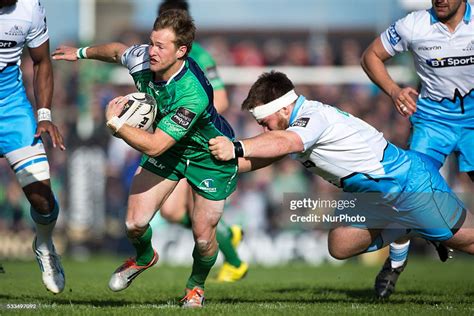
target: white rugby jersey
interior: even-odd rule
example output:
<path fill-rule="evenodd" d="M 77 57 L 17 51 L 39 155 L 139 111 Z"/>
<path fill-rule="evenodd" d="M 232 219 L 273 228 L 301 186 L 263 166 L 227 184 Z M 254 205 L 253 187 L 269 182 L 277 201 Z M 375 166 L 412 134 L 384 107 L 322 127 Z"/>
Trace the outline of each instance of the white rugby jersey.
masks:
<path fill-rule="evenodd" d="M 38 0 L 18 0 L 16 6 L 5 7 L 0 10 L 0 70 L 4 69 L 7 65 L 18 64 L 25 44 L 29 47 L 34 48 L 38 47 L 49 39 L 46 23 L 46 18 L 44 9 Z"/>
<path fill-rule="evenodd" d="M 473 13 L 470 5 L 466 2 L 466 11 L 463 19 L 452 34 L 444 24 L 439 21 L 432 10 L 415 11 L 391 25 L 386 31 L 381 34 L 381 40 L 386 51 L 392 56 L 403 51 L 411 51 L 414 58 L 415 67 L 422 84 L 417 106 L 418 110 L 415 115 L 420 115 L 437 119 L 458 120 L 463 119 L 465 123 L 474 124 L 474 30 Z"/>
<path fill-rule="evenodd" d="M 385 171 L 381 162 L 387 142 L 381 133 L 365 122 L 353 116 L 334 107 L 315 101 L 308 101 L 301 95 L 296 102 L 290 118 L 290 127 L 286 130 L 298 133 L 304 145 L 304 152 L 292 154 L 291 157 L 301 162 L 310 171 L 317 174 L 337 186 L 341 187 L 341 179 L 354 173 L 361 173 L 373 175 L 384 175 Z"/>

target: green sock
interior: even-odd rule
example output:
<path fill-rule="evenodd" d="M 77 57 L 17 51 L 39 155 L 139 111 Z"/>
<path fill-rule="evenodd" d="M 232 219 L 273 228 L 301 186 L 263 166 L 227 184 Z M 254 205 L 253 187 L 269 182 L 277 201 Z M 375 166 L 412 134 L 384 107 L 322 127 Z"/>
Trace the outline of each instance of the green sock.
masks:
<path fill-rule="evenodd" d="M 232 232 L 229 226 L 221 219 L 217 225 L 216 236 L 217 241 L 219 245 L 219 250 L 223 253 L 225 261 L 235 267 L 239 267 L 241 265 L 241 261 L 236 251 L 231 242 L 232 238 Z"/>
<path fill-rule="evenodd" d="M 190 229 L 191 227 L 192 229 L 192 223 L 190 218 L 187 212 L 185 212 L 183 216 L 179 222 L 179 224 L 180 224 L 186 228 Z"/>
<path fill-rule="evenodd" d="M 204 288 L 205 281 L 212 267 L 215 263 L 218 255 L 218 251 L 216 251 L 214 255 L 205 257 L 199 254 L 199 253 L 195 245 L 193 252 L 193 257 L 194 261 L 193 262 L 192 271 L 191 275 L 188 280 L 186 286 L 188 289 L 192 289 L 197 286 L 202 289 Z"/>
<path fill-rule="evenodd" d="M 136 250 L 137 255 L 136 256 L 136 261 L 137 265 L 141 266 L 145 266 L 149 264 L 153 258 L 154 252 L 151 241 L 152 237 L 152 229 L 149 225 L 147 229 L 143 235 L 136 238 L 129 238 L 131 242 Z"/>

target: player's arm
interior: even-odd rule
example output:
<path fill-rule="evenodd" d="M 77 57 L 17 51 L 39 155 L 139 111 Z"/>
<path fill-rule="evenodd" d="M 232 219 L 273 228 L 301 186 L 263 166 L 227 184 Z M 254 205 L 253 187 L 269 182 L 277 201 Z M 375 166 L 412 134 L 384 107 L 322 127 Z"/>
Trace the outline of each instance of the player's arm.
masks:
<path fill-rule="evenodd" d="M 62 136 L 57 127 L 51 122 L 51 105 L 54 86 L 53 79 L 53 73 L 51 61 L 49 55 L 49 40 L 37 47 L 29 47 L 30 56 L 33 62 L 33 69 L 34 73 L 33 82 L 35 100 L 38 113 L 38 125 L 35 136 L 39 138 L 42 133 L 48 133 L 50 136 L 52 141 L 53 147 L 59 146 L 60 150 L 65 150 L 65 147 Z"/>
<path fill-rule="evenodd" d="M 124 124 L 119 126 L 114 123 L 114 118 L 117 118 L 120 114 L 127 101 L 127 99 L 123 97 L 117 97 L 110 101 L 107 106 L 106 113 L 107 125 L 115 136 L 121 138 L 132 147 L 141 152 L 149 156 L 154 157 L 161 155 L 176 143 L 174 139 L 157 127 L 154 133 L 150 133 L 146 131 Z"/>
<path fill-rule="evenodd" d="M 252 171 L 266 167 L 281 159 L 285 157 L 286 156 L 279 156 L 281 157 L 269 158 L 239 158 L 238 161 L 238 172 L 241 173 Z"/>
<path fill-rule="evenodd" d="M 300 152 L 304 151 L 304 146 L 302 140 L 299 135 L 294 132 L 285 130 L 278 131 L 269 131 L 248 139 L 242 141 L 245 149 L 245 153 L 244 157 L 252 158 L 271 158 L 280 157 L 292 153 Z"/>
<path fill-rule="evenodd" d="M 213 88 L 213 92 L 214 106 L 219 114 L 221 114 L 226 111 L 229 105 L 229 101 L 224 82 L 223 81 L 218 72 L 217 67 L 214 60 L 209 55 L 211 65 L 206 68 L 206 75 L 210 81 Z"/>
<path fill-rule="evenodd" d="M 361 61 L 361 65 L 363 69 L 371 80 L 381 89 L 389 96 L 395 91 L 401 89 L 398 85 L 390 76 L 388 72 L 384 63 L 392 57 L 384 48 L 380 37 L 377 37 L 363 53 Z"/>
<path fill-rule="evenodd" d="M 121 57 L 125 51 L 128 47 L 122 43 L 114 42 L 105 44 L 79 48 L 68 46 L 59 46 L 52 54 L 54 60 L 58 60 L 75 61 L 81 59 L 93 59 L 111 63 L 121 63 Z"/>
<path fill-rule="evenodd" d="M 240 141 L 242 148 L 240 152 L 236 146 L 239 147 L 239 142 L 234 143 L 227 138 L 222 136 L 215 137 L 209 141 L 209 149 L 216 159 L 226 161 L 233 159 L 234 157 L 255 158 L 274 158 L 284 156 L 291 153 L 302 152 L 304 149 L 304 145 L 300 136 L 295 132 L 284 130 L 272 131 L 266 132 L 254 137 Z"/>
<path fill-rule="evenodd" d="M 212 86 L 214 91 L 213 96 L 214 102 L 214 106 L 219 114 L 221 114 L 228 108 L 229 104 L 228 96 L 226 91 L 224 82 L 220 76 L 216 62 L 210 53 L 206 51 L 198 44 L 194 43 L 193 45 L 193 49 L 196 49 L 201 52 L 196 60 L 196 61 L 203 70 L 205 74 Z"/>
<path fill-rule="evenodd" d="M 221 114 L 228 108 L 229 104 L 227 93 L 224 87 L 220 89 L 215 89 L 213 94 L 214 100 L 214 105 L 218 113 Z"/>
<path fill-rule="evenodd" d="M 417 91 L 410 87 L 402 88 L 391 78 L 384 63 L 392 57 L 385 49 L 379 36 L 371 44 L 363 53 L 361 61 L 361 66 L 371 80 L 391 98 L 397 110 L 401 115 L 405 116 L 413 114 L 416 110 L 416 102 L 414 98 L 418 95 Z"/>
<path fill-rule="evenodd" d="M 128 144 L 132 147 L 141 152 L 149 156 L 154 157 L 159 156 L 165 152 L 177 142 L 170 136 L 157 127 L 153 134 L 143 130 L 124 124 L 114 135 L 124 140 Z"/>

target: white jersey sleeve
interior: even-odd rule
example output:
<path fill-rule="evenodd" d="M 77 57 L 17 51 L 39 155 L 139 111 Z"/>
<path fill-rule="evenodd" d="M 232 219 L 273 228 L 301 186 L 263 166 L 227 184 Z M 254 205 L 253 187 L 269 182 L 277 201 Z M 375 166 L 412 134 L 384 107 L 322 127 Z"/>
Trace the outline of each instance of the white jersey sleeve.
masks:
<path fill-rule="evenodd" d="M 316 107 L 309 107 L 301 109 L 300 114 L 294 122 L 290 126 L 287 130 L 294 132 L 300 137 L 304 145 L 304 151 L 308 150 L 311 147 L 316 144 L 322 133 L 329 127 L 329 123 L 327 119 L 318 111 Z"/>
<path fill-rule="evenodd" d="M 127 67 L 130 74 L 149 68 L 149 60 L 148 45 L 144 44 L 140 45 L 135 45 L 128 48 L 123 54 L 121 58 L 121 62 L 123 66 Z"/>
<path fill-rule="evenodd" d="M 34 5 L 32 11 L 32 21 L 30 29 L 26 37 L 26 42 L 28 47 L 33 48 L 39 47 L 41 45 L 49 39 L 48 31 L 46 21 L 46 13 L 44 7 L 40 4 L 38 0 L 34 0 Z"/>
<path fill-rule="evenodd" d="M 384 47 L 387 52 L 392 56 L 398 53 L 406 51 L 410 48 L 412 37 L 413 29 L 415 24 L 416 18 L 416 12 L 414 12 L 409 14 L 405 17 L 399 20 L 394 23 L 386 30 L 381 34 L 381 40 Z"/>

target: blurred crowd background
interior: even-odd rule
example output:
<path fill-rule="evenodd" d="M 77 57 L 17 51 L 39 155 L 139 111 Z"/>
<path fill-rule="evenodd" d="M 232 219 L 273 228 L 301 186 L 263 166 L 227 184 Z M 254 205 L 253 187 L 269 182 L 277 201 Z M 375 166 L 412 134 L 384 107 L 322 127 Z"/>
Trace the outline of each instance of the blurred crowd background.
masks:
<path fill-rule="evenodd" d="M 383 0 L 365 1 L 332 1 L 338 11 L 360 2 L 362 11 L 367 3 L 387 11 L 368 14 L 369 22 L 360 22 L 356 12 L 351 11 L 341 17 L 347 24 L 337 28 L 330 28 L 331 13 L 326 17 L 328 28 L 321 20 L 311 28 L 301 27 L 297 16 L 292 16 L 279 27 L 253 25 L 251 21 L 238 27 L 231 23 L 220 22 L 222 27 L 215 27 L 212 18 L 222 21 L 221 10 L 210 11 L 218 1 L 203 1 L 204 11 L 198 1 L 190 1 L 191 13 L 195 18 L 198 27 L 197 40 L 213 55 L 226 82 L 230 105 L 224 115 L 234 128 L 239 139 L 259 134 L 261 129 L 247 113 L 241 112 L 240 107 L 254 78 L 242 84 L 231 71 L 241 69 L 292 67 L 296 74 L 299 69 L 313 70 L 317 84 L 291 77 L 297 83 L 296 92 L 309 98 L 333 105 L 363 119 L 384 133 L 385 138 L 405 149 L 410 129 L 409 121 L 394 110 L 390 99 L 366 79 L 359 66 L 361 54 L 369 43 L 394 21 L 413 8 L 408 1 Z M 111 136 L 105 126 L 103 109 L 111 98 L 136 91 L 126 72 L 116 71 L 119 66 L 90 61 L 81 61 L 76 63 L 54 62 L 55 88 L 53 102 L 53 118 L 66 140 L 67 151 L 53 150 L 47 140 L 53 188 L 61 206 L 55 241 L 63 253 L 82 259 L 97 251 L 114 254 L 130 251 L 124 235 L 124 220 L 129 184 L 141 155 L 119 139 Z M 291 223 L 290 210 L 282 206 L 284 193 L 300 193 L 309 197 L 318 195 L 329 196 L 339 189 L 319 178 L 306 172 L 297 162 L 286 159 L 274 165 L 256 172 L 241 175 L 237 190 L 228 201 L 224 217 L 228 223 L 243 225 L 247 241 L 241 250 L 249 260 L 268 264 L 301 259 L 316 264 L 328 257 L 324 241 L 325 232 L 316 230 L 310 225 Z M 147 42 L 158 1 L 66 1 L 42 0 L 47 11 L 52 47 L 65 43 L 75 46 L 84 46 L 95 42 L 119 41 L 130 45 Z M 0 258 L 31 258 L 32 223 L 29 214 L 29 205 L 5 160 L 0 159 Z M 174 262 L 189 262 L 192 236 L 191 232 L 165 223 L 159 216 L 154 220 L 156 236 L 154 240 L 168 255 L 161 258 Z M 455 191 L 467 200 L 474 187 L 467 176 L 457 173 L 456 159 L 451 159 L 442 172 Z M 338 83 L 324 84 L 324 66 L 332 70 L 358 67 L 360 80 L 349 81 L 341 77 Z M 411 74 L 404 81 L 416 88 L 417 83 L 409 54 L 393 59 L 392 65 L 404 66 Z M 96 30 L 85 34 L 80 25 L 81 17 L 75 12 L 93 12 Z M 24 58 L 22 64 L 25 83 L 32 101 L 32 65 L 29 58 Z M 60 23 L 64 23 L 62 5 L 76 17 L 76 28 L 66 25 L 62 34 Z M 266 10 L 260 15 L 271 14 L 273 1 L 257 0 L 257 9 L 266 4 Z M 267 254 L 264 249 L 281 248 L 280 256 Z M 280 1 L 289 5 L 308 5 L 309 1 Z M 137 20 L 137 12 L 143 12 L 144 5 L 148 6 L 148 16 Z M 429 1 L 413 0 L 419 4 L 429 7 Z M 421 241 L 415 250 L 427 251 Z M 326 1 L 321 1 L 323 8 L 331 5 Z M 83 8 L 84 2 L 96 7 Z M 229 1 L 233 6 L 237 6 L 236 1 Z M 291 19 L 296 24 L 291 28 Z"/>

